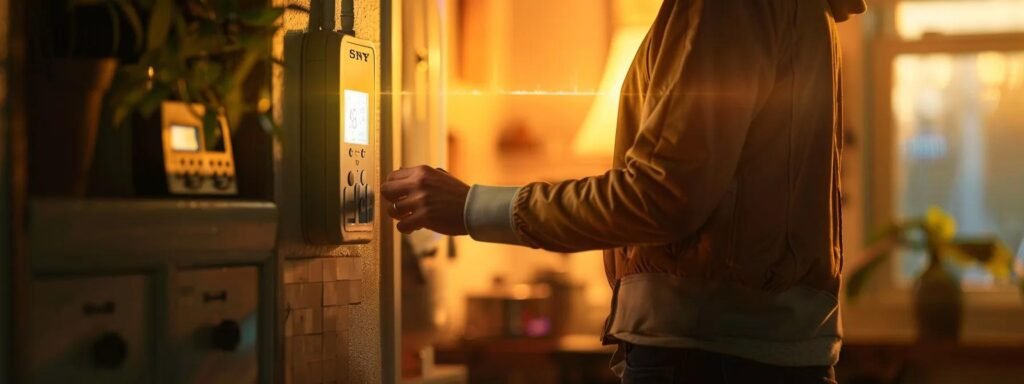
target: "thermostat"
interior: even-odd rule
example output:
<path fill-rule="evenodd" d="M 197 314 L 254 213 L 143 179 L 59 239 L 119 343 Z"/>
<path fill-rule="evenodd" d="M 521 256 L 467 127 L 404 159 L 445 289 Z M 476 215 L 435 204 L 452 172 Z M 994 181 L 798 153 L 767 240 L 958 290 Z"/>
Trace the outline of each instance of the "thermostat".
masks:
<path fill-rule="evenodd" d="M 376 188 L 376 160 L 378 123 L 376 110 L 379 97 L 379 73 L 376 44 L 336 32 L 324 31 L 313 31 L 303 35 L 301 67 L 301 156 L 302 224 L 304 237 L 308 243 L 325 245 L 369 242 L 373 237 L 375 209 L 374 196 Z"/>

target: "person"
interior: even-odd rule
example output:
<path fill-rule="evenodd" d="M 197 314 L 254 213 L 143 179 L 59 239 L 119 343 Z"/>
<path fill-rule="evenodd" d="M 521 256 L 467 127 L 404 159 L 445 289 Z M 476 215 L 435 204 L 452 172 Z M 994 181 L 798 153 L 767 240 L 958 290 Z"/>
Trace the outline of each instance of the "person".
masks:
<path fill-rule="evenodd" d="M 513 244 L 561 252 L 605 249 L 605 267 L 613 292 L 611 311 L 605 326 L 604 342 L 621 345 L 612 364 L 624 383 L 831 383 L 841 347 L 841 328 L 837 298 L 842 264 L 840 173 L 843 133 L 842 81 L 836 23 L 865 10 L 863 0 L 665 0 L 622 85 L 613 167 L 602 175 L 554 183 L 534 183 L 519 187 L 469 186 L 444 171 L 424 166 L 396 170 L 380 188 L 400 232 L 427 229 L 449 235 L 467 235 L 479 241 Z"/>

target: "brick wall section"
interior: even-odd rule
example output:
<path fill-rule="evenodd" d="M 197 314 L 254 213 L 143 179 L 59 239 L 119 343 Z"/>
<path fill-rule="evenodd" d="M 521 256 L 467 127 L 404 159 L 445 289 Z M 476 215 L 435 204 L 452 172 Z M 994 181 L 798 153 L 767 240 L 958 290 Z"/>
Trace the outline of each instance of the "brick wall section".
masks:
<path fill-rule="evenodd" d="M 353 382 L 349 379 L 350 321 L 351 311 L 350 306 L 360 304 L 362 285 L 362 260 L 358 257 L 336 257 L 285 261 L 283 278 L 284 288 L 286 352 L 289 382 L 296 383 L 336 383 Z"/>

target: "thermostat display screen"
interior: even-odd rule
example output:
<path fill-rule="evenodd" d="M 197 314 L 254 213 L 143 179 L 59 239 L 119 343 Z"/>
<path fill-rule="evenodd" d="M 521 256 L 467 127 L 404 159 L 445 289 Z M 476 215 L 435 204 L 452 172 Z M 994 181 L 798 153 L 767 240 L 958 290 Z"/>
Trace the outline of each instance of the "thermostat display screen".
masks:
<path fill-rule="evenodd" d="M 349 144 L 364 145 L 369 145 L 369 94 L 362 92 L 350 90 L 344 90 L 344 141 Z"/>
<path fill-rule="evenodd" d="M 196 152 L 200 150 L 199 129 L 196 127 L 180 125 L 171 125 L 170 130 L 170 146 L 172 150 L 182 152 Z"/>

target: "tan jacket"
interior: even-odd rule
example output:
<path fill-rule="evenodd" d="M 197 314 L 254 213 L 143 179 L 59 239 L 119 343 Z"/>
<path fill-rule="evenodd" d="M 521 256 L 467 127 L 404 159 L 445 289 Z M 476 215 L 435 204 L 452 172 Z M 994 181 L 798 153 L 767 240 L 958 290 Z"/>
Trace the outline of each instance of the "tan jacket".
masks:
<path fill-rule="evenodd" d="M 839 334 L 837 294 L 842 265 L 840 167 L 843 138 L 840 59 L 834 18 L 863 10 L 863 3 L 819 0 L 666 0 L 623 83 L 613 168 L 603 175 L 556 183 L 535 183 L 516 189 L 492 190 L 476 185 L 467 204 L 467 227 L 476 239 L 513 243 L 562 252 L 604 249 L 607 275 L 617 294 L 607 331 L 608 340 L 709 349 L 782 365 L 831 365 L 838 356 Z M 487 210 L 508 211 L 506 222 L 478 221 L 479 213 Z M 494 227 L 511 227 L 515 237 Z M 510 204 L 491 197 L 504 194 Z M 806 346 L 794 353 L 793 345 Z"/>

